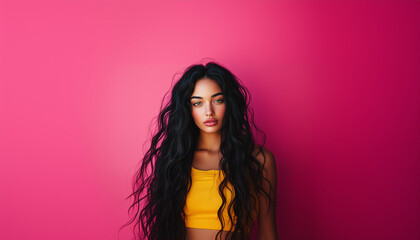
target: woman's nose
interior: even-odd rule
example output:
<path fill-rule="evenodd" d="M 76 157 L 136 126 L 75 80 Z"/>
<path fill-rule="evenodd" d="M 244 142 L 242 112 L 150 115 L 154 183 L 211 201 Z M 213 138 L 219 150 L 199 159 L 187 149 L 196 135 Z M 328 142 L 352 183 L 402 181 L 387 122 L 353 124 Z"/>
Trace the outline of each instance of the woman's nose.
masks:
<path fill-rule="evenodd" d="M 213 108 L 211 104 L 207 104 L 206 106 L 205 113 L 206 116 L 212 116 L 214 113 Z"/>

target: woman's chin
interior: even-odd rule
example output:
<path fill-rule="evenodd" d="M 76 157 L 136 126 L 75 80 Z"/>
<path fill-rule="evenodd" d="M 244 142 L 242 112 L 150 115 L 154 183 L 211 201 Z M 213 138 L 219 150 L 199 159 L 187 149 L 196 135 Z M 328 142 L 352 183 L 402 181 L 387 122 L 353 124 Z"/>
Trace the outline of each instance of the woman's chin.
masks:
<path fill-rule="evenodd" d="M 217 128 L 213 127 L 207 127 L 199 129 L 201 130 L 201 132 L 209 134 L 214 133 L 220 133 L 220 129 L 218 126 Z"/>

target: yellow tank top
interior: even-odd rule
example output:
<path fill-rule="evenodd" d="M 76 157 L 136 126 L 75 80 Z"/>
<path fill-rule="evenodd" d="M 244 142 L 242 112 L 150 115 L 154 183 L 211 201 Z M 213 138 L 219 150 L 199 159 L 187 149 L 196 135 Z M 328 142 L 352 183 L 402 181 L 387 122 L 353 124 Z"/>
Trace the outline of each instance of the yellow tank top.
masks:
<path fill-rule="evenodd" d="M 218 188 L 221 182 L 224 178 L 224 173 L 220 170 L 200 170 L 192 167 L 191 174 L 192 181 L 190 190 L 187 195 L 186 202 L 184 209 L 186 215 L 185 222 L 186 227 L 205 229 L 210 229 L 221 230 L 221 224 L 217 214 L 218 210 L 222 204 L 222 199 L 218 192 Z M 226 204 L 223 211 L 224 226 L 223 230 L 229 231 L 232 225 L 232 223 L 229 218 L 228 211 L 228 206 L 234 195 L 234 188 L 229 182 L 226 188 L 224 190 L 224 194 L 226 198 Z M 232 208 L 231 214 L 234 219 L 236 219 Z"/>

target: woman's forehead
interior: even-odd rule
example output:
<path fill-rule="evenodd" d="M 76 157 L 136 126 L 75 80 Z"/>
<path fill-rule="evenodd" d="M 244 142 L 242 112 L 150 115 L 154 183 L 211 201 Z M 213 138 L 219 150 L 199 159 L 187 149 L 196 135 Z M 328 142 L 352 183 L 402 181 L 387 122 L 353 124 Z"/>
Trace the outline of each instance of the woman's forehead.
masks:
<path fill-rule="evenodd" d="M 216 81 L 212 79 L 206 78 L 202 79 L 201 79 L 196 82 L 194 90 L 191 96 L 192 97 L 196 96 L 197 97 L 207 98 L 214 97 L 213 95 L 217 94 L 222 92 L 222 90 Z"/>

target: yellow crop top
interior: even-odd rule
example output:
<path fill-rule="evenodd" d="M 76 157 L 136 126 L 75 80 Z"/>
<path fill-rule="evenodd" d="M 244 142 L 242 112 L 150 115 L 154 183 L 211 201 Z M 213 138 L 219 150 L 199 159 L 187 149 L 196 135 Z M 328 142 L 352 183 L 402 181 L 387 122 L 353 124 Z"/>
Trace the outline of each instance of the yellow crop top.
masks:
<path fill-rule="evenodd" d="M 186 227 L 206 229 L 210 229 L 221 230 L 221 224 L 217 214 L 218 210 L 222 204 L 222 199 L 218 192 L 218 188 L 221 182 L 224 178 L 224 173 L 220 170 L 200 170 L 192 167 L 191 174 L 192 181 L 190 190 L 187 195 L 186 202 L 184 209 L 186 215 L 185 222 Z M 224 226 L 224 230 L 229 231 L 232 224 L 229 218 L 227 208 L 234 195 L 234 188 L 229 182 L 226 189 L 225 187 L 224 194 L 226 198 L 226 204 L 223 211 Z M 235 217 L 232 208 L 231 214 L 234 219 Z"/>

